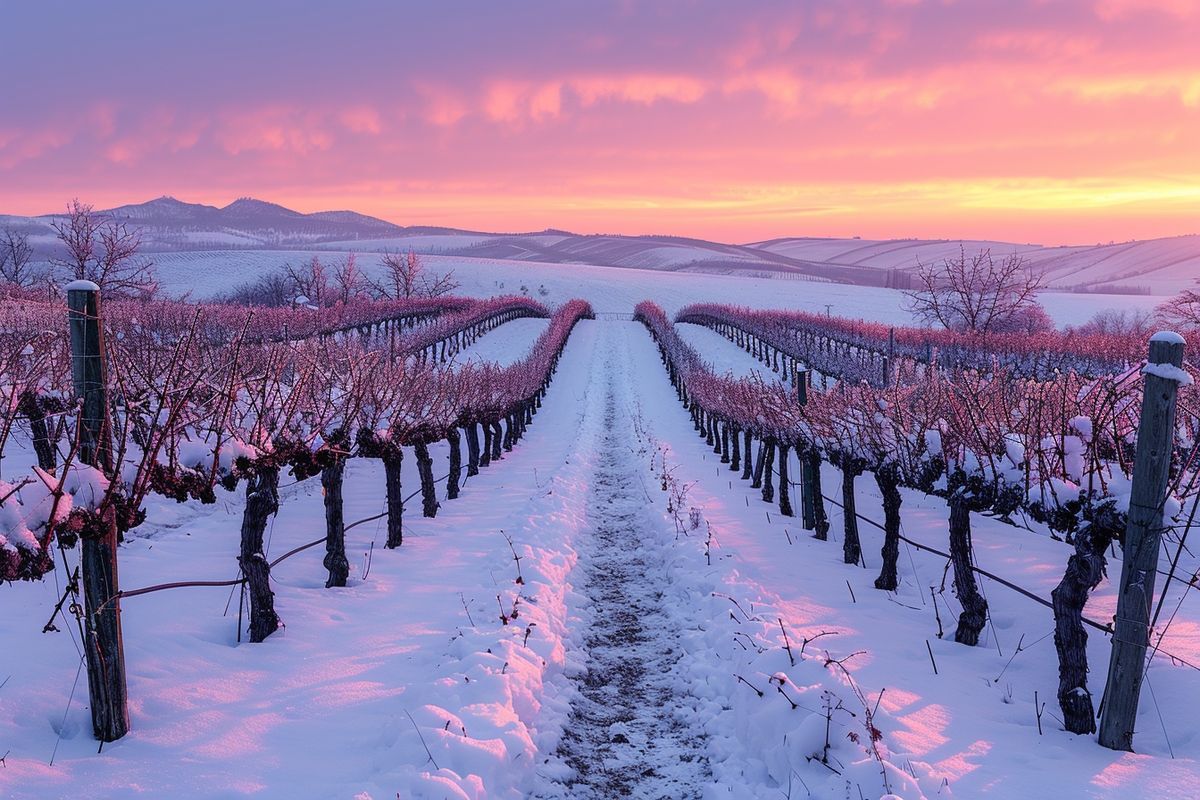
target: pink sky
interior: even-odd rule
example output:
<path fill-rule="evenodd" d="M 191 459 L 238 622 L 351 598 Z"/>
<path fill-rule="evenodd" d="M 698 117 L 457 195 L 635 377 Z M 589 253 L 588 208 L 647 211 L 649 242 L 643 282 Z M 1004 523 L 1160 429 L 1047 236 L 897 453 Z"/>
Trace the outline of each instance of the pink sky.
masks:
<path fill-rule="evenodd" d="M 347 207 L 404 224 L 434 224 L 489 230 L 571 229 L 582 232 L 669 233 L 740 242 L 786 235 L 980 237 L 1049 243 L 1106 241 L 1200 232 L 1200 0 L 929 0 L 818 2 L 517 2 L 292 4 L 281 2 L 178 4 L 120 2 L 82 5 L 58 0 L 6 8 L 0 96 L 0 212 L 33 214 L 59 210 L 73 196 L 103 207 L 165 195 L 220 205 L 247 194 L 308 211 Z"/>

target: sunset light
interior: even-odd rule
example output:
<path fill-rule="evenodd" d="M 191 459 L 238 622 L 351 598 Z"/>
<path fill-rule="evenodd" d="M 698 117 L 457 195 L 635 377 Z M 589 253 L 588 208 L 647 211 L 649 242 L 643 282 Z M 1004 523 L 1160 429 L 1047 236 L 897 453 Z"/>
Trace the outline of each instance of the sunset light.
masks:
<path fill-rule="evenodd" d="M 878 1 L 847 3 L 752 3 L 478 4 L 463 6 L 353 2 L 333 7 L 291 3 L 215 4 L 28 5 L 7 10 L 8 43 L 0 57 L 9 76 L 0 123 L 0 205 L 7 213 L 48 214 L 77 194 L 105 208 L 166 193 L 218 206 L 250 193 L 305 211 L 350 207 L 394 222 L 505 231 L 563 228 L 585 233 L 665 233 L 744 242 L 785 235 L 973 237 L 1060 245 L 1194 233 L 1200 177 L 1200 6 L 1188 0 L 960 3 Z"/>
<path fill-rule="evenodd" d="M 0 798 L 240 800 L 1196 800 L 1200 795 L 1200 418 L 1200 0 L 216 0 L 5 3 L 0 26 Z"/>

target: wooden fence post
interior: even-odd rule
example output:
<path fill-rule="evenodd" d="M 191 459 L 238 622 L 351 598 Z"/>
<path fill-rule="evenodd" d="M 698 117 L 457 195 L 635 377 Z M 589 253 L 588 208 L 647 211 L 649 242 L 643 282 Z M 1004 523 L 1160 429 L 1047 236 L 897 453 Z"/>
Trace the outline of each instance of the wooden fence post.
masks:
<path fill-rule="evenodd" d="M 895 327 L 889 328 L 889 336 L 887 352 L 883 359 L 882 370 L 882 380 L 884 388 L 888 388 L 891 384 L 891 377 L 892 367 L 894 360 L 895 338 Z"/>
<path fill-rule="evenodd" d="M 101 530 L 81 537 L 81 559 L 85 606 L 85 645 L 90 702 L 95 738 L 105 742 L 121 739 L 129 729 L 126 679 L 118 593 L 116 509 L 103 509 Z M 75 393 L 83 403 L 79 423 L 79 458 L 81 462 L 100 470 L 110 479 L 114 476 L 103 333 L 100 317 L 100 289 L 91 281 L 75 281 L 66 286 L 72 357 L 72 374 Z"/>
<path fill-rule="evenodd" d="M 1177 334 L 1160 332 L 1151 337 L 1134 465 L 1130 504 L 1122 550 L 1123 556 L 1114 634 L 1099 734 L 1099 742 L 1110 749 L 1131 751 L 1149 634 L 1149 626 L 1161 537 L 1164 528 L 1163 513 L 1171 464 L 1178 383 L 1170 374 L 1170 367 L 1180 369 L 1183 360 L 1184 340 Z M 1168 365 L 1166 370 L 1153 370 L 1156 365 Z"/>
<path fill-rule="evenodd" d="M 801 517 L 802 529 L 811 531 L 816 529 L 813 469 L 811 461 L 798 447 L 797 454 L 799 458 L 801 470 Z M 797 394 L 797 402 L 801 407 L 807 404 L 808 392 L 811 382 L 812 369 L 806 368 L 797 372 L 798 379 L 795 383 Z"/>

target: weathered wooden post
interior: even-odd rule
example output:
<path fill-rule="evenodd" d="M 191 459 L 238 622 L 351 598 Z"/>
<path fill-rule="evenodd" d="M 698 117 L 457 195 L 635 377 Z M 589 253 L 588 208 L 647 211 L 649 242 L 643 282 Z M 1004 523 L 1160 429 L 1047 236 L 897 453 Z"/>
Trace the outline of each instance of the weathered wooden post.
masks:
<path fill-rule="evenodd" d="M 889 336 L 887 352 L 882 361 L 882 380 L 884 388 L 888 388 L 891 384 L 891 377 L 892 365 L 894 361 L 895 337 L 895 327 L 889 328 Z"/>
<path fill-rule="evenodd" d="M 81 537 L 81 561 L 86 614 L 85 645 L 90 702 L 95 738 L 105 742 L 118 740 L 130 730 L 126 679 L 120 616 L 117 552 L 118 535 L 114 507 L 101 508 L 99 526 Z M 79 280 L 66 285 L 71 343 L 73 383 L 76 395 L 82 402 L 79 424 L 79 461 L 101 471 L 111 480 L 113 469 L 103 332 L 100 322 L 100 289 L 94 282 Z"/>
<path fill-rule="evenodd" d="M 801 513 L 802 529 L 807 530 L 814 530 L 816 526 L 815 514 L 813 473 L 811 461 L 798 447 L 798 453 L 801 469 Z M 800 406 L 806 405 L 811 376 L 811 369 L 798 370 L 797 379 L 794 384 L 797 390 L 797 401 Z"/>
<path fill-rule="evenodd" d="M 343 491 L 344 481 L 345 459 L 340 453 L 334 453 L 332 462 L 322 469 L 320 475 L 325 512 L 326 530 L 326 554 L 322 562 L 328 571 L 326 588 L 341 587 L 346 586 L 349 574 L 349 564 L 345 550 L 344 500 Z M 345 446 L 344 438 L 336 437 L 332 446 L 339 449 Z"/>
<path fill-rule="evenodd" d="M 1110 749 L 1131 751 L 1149 634 L 1149 626 L 1161 537 L 1164 529 L 1163 513 L 1169 477 L 1175 423 L 1176 397 L 1182 370 L 1185 340 L 1177 333 L 1159 332 L 1150 339 L 1143 395 L 1143 401 L 1136 448 L 1129 510 L 1123 545 L 1123 561 L 1111 655 L 1099 732 L 1099 742 Z"/>

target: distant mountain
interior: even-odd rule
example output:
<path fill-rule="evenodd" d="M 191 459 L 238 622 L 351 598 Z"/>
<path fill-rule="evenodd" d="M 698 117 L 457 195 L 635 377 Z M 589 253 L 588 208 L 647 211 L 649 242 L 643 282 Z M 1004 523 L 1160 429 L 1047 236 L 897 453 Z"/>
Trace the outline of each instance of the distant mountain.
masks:
<path fill-rule="evenodd" d="M 328 211 L 305 214 L 277 204 L 252 198 L 240 198 L 224 207 L 185 202 L 165 196 L 147 202 L 100 210 L 101 214 L 128 222 L 142 230 L 144 251 L 151 252 L 182 250 L 247 248 L 253 249 L 306 247 L 328 242 L 400 236 L 418 229 L 407 229 L 389 222 L 352 211 Z M 30 234 L 39 250 L 49 252 L 56 246 L 51 223 L 63 217 L 59 213 L 37 217 L 0 216 L 0 227 L 13 228 Z"/>
<path fill-rule="evenodd" d="M 1200 236 L 1185 236 L 1107 245 L 1057 247 L 989 241 L 899 239 L 878 240 L 794 237 L 744 244 L 729 244 L 675 236 L 584 235 L 553 229 L 528 233 L 486 233 L 431 226 L 403 226 L 345 209 L 304 214 L 260 199 L 240 198 L 222 208 L 162 197 L 139 204 L 126 205 L 101 212 L 141 228 L 144 251 L 295 250 L 357 251 L 364 254 L 389 249 L 450 256 L 564 264 L 585 264 L 653 270 L 763 276 L 910 289 L 917 266 L 956 256 L 964 248 L 969 254 L 988 248 L 997 258 L 1016 253 L 1046 275 L 1049 286 L 1065 290 L 1169 295 L 1191 285 L 1200 273 Z M 37 250 L 47 256 L 59 247 L 50 224 L 61 215 L 37 217 L 0 217 L 0 226 L 28 233 Z"/>
<path fill-rule="evenodd" d="M 332 211 L 304 214 L 277 204 L 252 198 L 240 198 L 222 208 L 200 204 L 186 203 L 171 197 L 163 197 L 141 204 L 120 206 L 103 212 L 113 217 L 130 221 L 142 229 L 147 250 L 193 249 L 198 246 L 229 247 L 279 247 L 306 246 L 328 241 L 391 236 L 403 233 L 404 229 L 386 221 L 349 211 Z"/>

